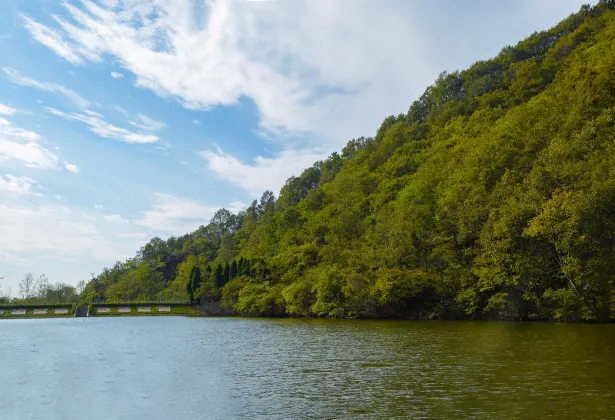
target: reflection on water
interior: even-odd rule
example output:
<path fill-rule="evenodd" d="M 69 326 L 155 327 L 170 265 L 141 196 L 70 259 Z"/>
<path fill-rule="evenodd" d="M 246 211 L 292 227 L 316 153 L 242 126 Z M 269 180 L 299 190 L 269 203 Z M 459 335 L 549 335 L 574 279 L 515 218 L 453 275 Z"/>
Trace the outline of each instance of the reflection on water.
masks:
<path fill-rule="evenodd" d="M 178 318 L 137 318 L 14 320 L 0 322 L 0 419 L 46 419 L 84 417 L 90 419 L 191 419 L 349 417 L 382 418 L 406 417 L 453 418 L 612 418 L 615 414 L 615 325 L 514 323 L 298 320 Z"/>

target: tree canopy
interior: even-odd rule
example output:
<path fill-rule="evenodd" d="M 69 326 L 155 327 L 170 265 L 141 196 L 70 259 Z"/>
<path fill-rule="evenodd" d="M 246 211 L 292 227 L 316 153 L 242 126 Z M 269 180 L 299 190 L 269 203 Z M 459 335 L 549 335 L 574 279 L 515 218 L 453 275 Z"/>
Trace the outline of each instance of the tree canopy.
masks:
<path fill-rule="evenodd" d="M 286 181 L 277 198 L 270 190 L 237 215 L 221 208 L 207 225 L 180 237 L 154 238 L 132 258 L 106 269 L 89 281 L 80 297 L 90 300 L 166 299 L 219 301 L 239 314 L 279 316 L 535 319 L 608 321 L 615 319 L 615 111 L 615 1 L 600 0 L 594 7 L 586 6 L 551 29 L 534 34 L 514 46 L 507 46 L 493 59 L 478 62 L 465 71 L 443 72 L 404 113 L 386 118 L 374 137 L 351 139 L 343 149 Z M 199 270 L 200 284 L 192 282 L 195 270 Z"/>

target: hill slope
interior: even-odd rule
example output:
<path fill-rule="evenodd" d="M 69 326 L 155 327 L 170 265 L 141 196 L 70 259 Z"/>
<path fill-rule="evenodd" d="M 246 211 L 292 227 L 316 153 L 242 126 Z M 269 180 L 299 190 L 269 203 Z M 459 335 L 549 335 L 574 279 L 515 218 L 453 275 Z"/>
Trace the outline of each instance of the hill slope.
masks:
<path fill-rule="evenodd" d="M 344 149 L 287 181 L 276 199 L 270 191 L 237 216 L 222 208 L 208 225 L 179 238 L 153 239 L 133 258 L 104 271 L 89 282 L 82 296 L 85 300 L 176 299 L 220 300 L 240 314 L 342 317 L 406 317 L 583 320 L 615 320 L 615 42 L 615 1 L 609 0 L 582 9 L 550 30 L 532 35 L 514 47 L 506 47 L 492 60 L 478 62 L 462 72 L 443 73 L 405 113 L 385 119 L 375 138 L 352 139 Z"/>

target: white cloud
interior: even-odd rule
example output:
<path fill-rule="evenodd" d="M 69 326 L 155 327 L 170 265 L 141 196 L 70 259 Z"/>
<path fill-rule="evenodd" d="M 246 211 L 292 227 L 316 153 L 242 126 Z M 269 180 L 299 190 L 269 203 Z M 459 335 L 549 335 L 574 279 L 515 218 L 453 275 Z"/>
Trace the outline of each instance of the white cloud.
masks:
<path fill-rule="evenodd" d="M 6 119 L 0 118 L 0 162 L 11 160 L 15 160 L 23 162 L 29 167 L 45 169 L 54 169 L 58 167 L 58 156 L 54 153 L 35 142 L 40 139 L 40 135 L 34 132 L 15 126 Z"/>
<path fill-rule="evenodd" d="M 18 112 L 18 110 L 9 106 L 1 104 L 0 105 L 0 114 L 10 116 Z"/>
<path fill-rule="evenodd" d="M 124 108 L 114 105 L 110 107 L 112 109 L 128 118 L 129 117 L 129 113 Z"/>
<path fill-rule="evenodd" d="M 201 124 L 201 122 L 199 120 L 195 119 L 192 120 L 193 124 L 200 126 Z"/>
<path fill-rule="evenodd" d="M 147 131 L 153 132 L 158 131 L 166 127 L 165 123 L 155 120 L 143 114 L 139 113 L 137 117 L 138 122 L 131 121 L 130 123 L 135 126 Z"/>
<path fill-rule="evenodd" d="M 73 164 L 69 164 L 69 163 L 65 161 L 64 164 L 65 169 L 71 172 L 76 174 L 79 173 L 80 169 L 75 165 Z"/>
<path fill-rule="evenodd" d="M 104 206 L 99 204 L 98 204 L 93 207 L 98 210 L 105 208 L 104 207 Z"/>
<path fill-rule="evenodd" d="M 201 225 L 207 224 L 212 215 L 218 210 L 218 207 L 205 206 L 195 201 L 180 197 L 168 194 L 154 193 L 155 202 L 151 209 L 145 212 L 140 220 L 136 221 L 136 224 L 147 227 L 153 230 L 176 235 L 185 233 L 196 229 Z"/>
<path fill-rule="evenodd" d="M 0 136 L 7 138 L 11 138 L 22 141 L 36 141 L 40 139 L 40 135 L 37 133 L 29 130 L 14 126 L 11 122 L 5 119 L 0 117 Z"/>
<path fill-rule="evenodd" d="M 111 77 L 115 79 L 120 79 L 124 77 L 125 76 L 121 73 L 117 72 L 111 72 Z"/>
<path fill-rule="evenodd" d="M 277 194 L 288 178 L 308 167 L 318 160 L 323 159 L 324 153 L 319 150 L 286 150 L 271 158 L 257 156 L 251 164 L 244 163 L 232 155 L 223 151 L 218 147 L 216 152 L 203 151 L 199 154 L 207 161 L 209 169 L 219 177 L 239 186 L 253 195 L 260 195 L 266 190 L 270 190 Z"/>
<path fill-rule="evenodd" d="M 158 136 L 150 133 L 140 133 L 116 126 L 104 120 L 101 114 L 91 111 L 86 110 L 82 113 L 72 112 L 74 113 L 67 113 L 47 106 L 46 110 L 50 113 L 68 120 L 80 121 L 88 126 L 89 130 L 102 137 L 115 139 L 129 143 L 154 143 L 159 140 Z"/>
<path fill-rule="evenodd" d="M 55 18 L 57 24 L 46 26 L 25 17 L 26 27 L 35 39 L 72 62 L 96 61 L 107 55 L 123 68 L 135 75 L 137 86 L 150 89 L 164 97 L 173 97 L 189 108 L 206 110 L 219 105 L 234 105 L 244 98 L 252 100 L 257 108 L 262 129 L 275 135 L 273 139 L 286 145 L 300 134 L 328 149 L 338 148 L 351 138 L 374 133 L 384 117 L 407 110 L 411 102 L 446 68 L 453 70 L 494 54 L 503 46 L 564 17 L 581 6 L 582 0 L 543 0 L 539 8 L 550 13 L 536 13 L 536 1 L 529 0 L 462 7 L 453 2 L 443 11 L 427 2 L 414 2 L 355 0 L 350 8 L 347 1 L 317 1 L 261 2 L 198 0 L 127 0 L 120 2 L 102 2 L 68 0 L 65 4 L 67 19 Z M 495 37 L 484 37 L 484 30 L 472 30 L 486 23 L 499 30 Z M 294 136 L 280 138 L 280 133 Z"/>
<path fill-rule="evenodd" d="M 6 67 L 1 68 L 5 73 L 10 81 L 13 83 L 24 86 L 31 87 L 41 90 L 63 95 L 82 109 L 86 109 L 90 106 L 90 102 L 86 100 L 74 91 L 56 83 L 42 82 L 38 81 L 22 75 L 21 73 L 14 69 Z"/>
<path fill-rule="evenodd" d="M 19 196 L 30 195 L 41 195 L 33 191 L 32 187 L 37 184 L 34 180 L 24 177 L 20 177 L 9 174 L 3 176 L 5 177 L 0 176 L 0 193 L 3 195 L 15 195 Z"/>
<path fill-rule="evenodd" d="M 62 35 L 56 31 L 37 22 L 26 16 L 22 16 L 25 28 L 29 31 L 34 39 L 51 49 L 57 54 L 73 64 L 84 64 L 84 59 L 80 56 L 83 54 L 87 55 L 87 50 L 75 51 L 74 45 L 64 40 Z"/>
<path fill-rule="evenodd" d="M 20 143 L 8 141 L 0 139 L 0 162 L 6 160 L 13 159 L 25 162 L 26 166 L 34 168 L 47 169 L 53 169 L 58 167 L 58 156 L 34 142 L 24 143 Z"/>
<path fill-rule="evenodd" d="M 126 1 L 113 8 L 85 0 L 83 10 L 69 3 L 65 6 L 73 23 L 63 20 L 56 32 L 62 34 L 61 41 L 72 46 L 72 52 L 82 60 L 99 60 L 103 54 L 109 54 L 125 69 L 135 74 L 137 86 L 153 90 L 162 96 L 174 97 L 190 109 L 207 109 L 220 105 L 234 105 L 243 97 L 250 98 L 257 105 L 262 128 L 275 133 L 318 133 L 321 140 L 341 144 L 351 137 L 372 133 L 384 116 L 407 108 L 411 100 L 437 73 L 426 60 L 420 46 L 415 45 L 411 53 L 401 53 L 407 45 L 420 42 L 421 34 L 416 34 L 406 12 L 400 14 L 400 7 L 381 7 L 379 3 L 356 1 L 350 14 L 345 2 L 327 2 L 326 7 L 316 2 L 244 2 L 208 1 L 203 8 L 200 2 L 185 0 L 170 2 L 162 0 Z M 38 32 L 30 31 L 36 40 Z M 404 4 L 405 12 L 412 8 Z M 48 46 L 60 54 L 55 46 Z"/>

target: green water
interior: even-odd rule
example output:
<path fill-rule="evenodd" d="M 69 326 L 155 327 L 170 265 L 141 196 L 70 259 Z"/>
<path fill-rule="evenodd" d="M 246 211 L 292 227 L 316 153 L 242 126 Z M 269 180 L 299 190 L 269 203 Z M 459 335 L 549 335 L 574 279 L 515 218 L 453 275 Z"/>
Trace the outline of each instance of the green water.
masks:
<path fill-rule="evenodd" d="M 14 320 L 0 322 L 0 419 L 61 419 L 65 418 L 112 419 L 359 418 L 583 418 L 588 419 L 615 418 L 615 325 L 515 323 L 297 320 L 218 318 L 144 317 L 137 318 Z"/>

